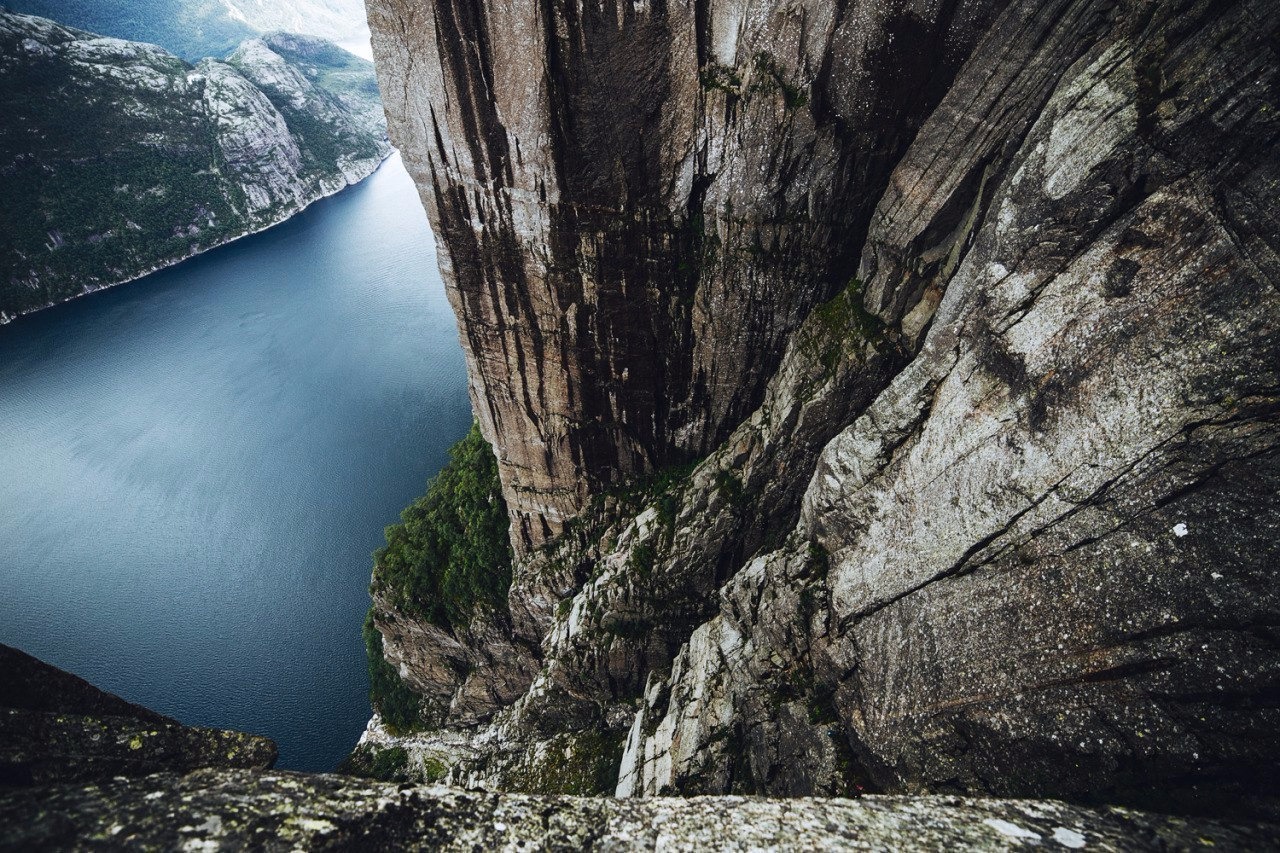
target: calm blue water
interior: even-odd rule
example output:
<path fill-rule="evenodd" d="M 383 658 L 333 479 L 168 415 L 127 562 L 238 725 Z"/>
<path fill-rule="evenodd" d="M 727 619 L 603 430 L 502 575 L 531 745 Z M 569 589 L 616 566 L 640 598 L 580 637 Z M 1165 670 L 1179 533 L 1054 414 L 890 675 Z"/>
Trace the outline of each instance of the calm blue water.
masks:
<path fill-rule="evenodd" d="M 456 327 L 439 279 L 432 238 L 412 184 L 397 157 L 361 185 L 316 205 L 284 225 L 135 282 L 0 326 L 0 639 L 111 691 L 190 724 L 233 728 L 268 735 L 280 744 L 282 768 L 331 770 L 353 745 L 370 714 L 360 628 L 366 611 L 371 552 L 382 542 L 382 530 L 416 496 L 472 421 Z"/>

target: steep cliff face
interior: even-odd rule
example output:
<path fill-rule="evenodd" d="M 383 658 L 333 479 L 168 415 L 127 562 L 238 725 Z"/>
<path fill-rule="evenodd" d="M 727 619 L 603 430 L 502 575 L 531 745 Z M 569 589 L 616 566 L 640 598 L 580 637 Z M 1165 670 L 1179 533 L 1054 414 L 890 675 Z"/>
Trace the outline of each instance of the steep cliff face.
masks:
<path fill-rule="evenodd" d="M 39 18 L 0 12 L 0 97 L 6 116 L 0 135 L 0 169 L 8 190 L 0 218 L 0 321 L 132 278 L 281 221 L 313 201 L 367 177 L 390 152 L 371 65 L 321 40 L 276 34 L 246 42 L 225 62 L 206 59 L 193 66 L 154 46 L 95 36 Z"/>
<path fill-rule="evenodd" d="M 842 289 L 856 273 L 857 247 L 891 168 L 1001 3 L 926 3 L 915 9 L 864 3 L 848 10 L 826 3 L 746 7 L 736 3 L 505 4 L 465 1 L 429 4 L 370 3 L 378 60 L 393 127 L 449 253 L 448 275 L 467 345 L 477 411 L 487 438 L 496 442 L 520 552 L 556 534 L 605 484 L 705 455 L 757 406 L 788 338 L 813 305 Z"/>
<path fill-rule="evenodd" d="M 1280 227 L 1271 208 L 1279 186 L 1280 10 L 1268 2 L 1104 2 L 560 4 L 376 0 L 369 5 L 393 137 L 402 145 L 448 256 L 441 259 L 459 317 L 478 414 L 496 449 L 518 554 L 506 613 L 480 614 L 463 636 L 502 636 L 536 658 L 537 675 L 474 641 L 432 698 L 450 708 L 442 729 L 398 738 L 372 723 L 365 747 L 405 746 L 419 771 L 497 787 L 545 789 L 610 768 L 618 793 L 955 791 L 1137 801 L 1177 808 L 1213 808 L 1276 795 L 1280 518 L 1277 430 L 1280 351 Z M 386 652 L 408 678 L 439 646 L 411 635 L 399 613 L 380 613 Z M 524 693 L 497 712 L 467 698 L 515 681 Z M 698 465 L 619 490 L 609 484 L 694 458 Z"/>

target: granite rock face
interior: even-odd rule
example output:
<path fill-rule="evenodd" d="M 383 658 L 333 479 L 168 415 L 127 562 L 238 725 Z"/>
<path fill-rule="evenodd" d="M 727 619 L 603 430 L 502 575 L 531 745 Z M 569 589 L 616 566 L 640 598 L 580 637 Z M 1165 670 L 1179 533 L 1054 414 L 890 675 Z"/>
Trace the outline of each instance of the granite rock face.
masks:
<path fill-rule="evenodd" d="M 115 780 L 92 786 L 61 786 L 0 792 L 0 845 L 10 849 L 94 850 L 121 846 L 142 849 L 364 850 L 703 850 L 707 849 L 802 850 L 1010 850 L 1031 847 L 1066 850 L 1189 849 L 1258 850 L 1274 844 L 1276 825 L 1242 826 L 1204 820 L 1189 820 L 1118 809 L 1087 809 L 1054 802 L 967 799 L 950 797 L 868 797 L 856 800 L 764 800 L 738 797 L 632 800 L 482 794 L 439 788 L 370 783 L 336 776 L 203 769 L 188 775 L 160 774 L 137 780 Z"/>
<path fill-rule="evenodd" d="M 70 674 L 42 662 L 15 649 L 0 644 L 0 786 L 9 787 L 81 782 L 211 767 L 267 770 L 277 758 L 276 745 L 267 738 L 236 732 L 184 726 L 177 721 L 109 694 Z"/>
<path fill-rule="evenodd" d="M 525 692 L 499 709 L 469 701 L 457 680 L 440 730 L 393 737 L 374 719 L 364 743 L 405 748 L 413 765 L 467 784 L 550 792 L 609 763 L 618 794 L 952 792 L 1130 802 L 1181 810 L 1266 809 L 1277 793 L 1280 557 L 1280 228 L 1272 209 L 1280 187 L 1280 8 L 1260 0 L 767 3 L 511 4 L 494 0 L 372 1 L 369 8 L 390 122 L 442 241 L 441 263 L 459 319 L 477 412 L 498 456 L 518 554 L 507 612 L 450 639 L 506 633 L 537 660 L 467 671 L 469 695 Z M 441 646 L 417 641 L 389 614 L 378 625 L 409 683 Z"/>
<path fill-rule="evenodd" d="M 369 176 L 390 152 L 372 65 L 322 40 L 274 33 L 245 43 L 225 61 L 204 59 L 192 66 L 156 46 L 93 35 L 37 17 L 0 12 L 0 106 L 6 117 L 0 132 L 0 173 L 6 185 L 6 201 L 0 212 L 0 321 L 142 275 L 287 219 L 310 203 Z"/>

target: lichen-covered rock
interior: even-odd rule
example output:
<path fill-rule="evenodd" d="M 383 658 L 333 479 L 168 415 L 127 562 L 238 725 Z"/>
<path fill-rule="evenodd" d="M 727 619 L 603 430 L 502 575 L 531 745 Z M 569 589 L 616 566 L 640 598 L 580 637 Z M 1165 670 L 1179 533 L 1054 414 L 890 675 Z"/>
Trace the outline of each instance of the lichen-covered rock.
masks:
<path fill-rule="evenodd" d="M 114 780 L 90 786 L 62 786 L 0 791 L 0 846 L 9 849 L 89 850 L 102 848 L 303 850 L 378 849 L 463 851 L 484 850 L 634 850 L 689 851 L 715 849 L 786 850 L 1007 850 L 1027 848 L 1108 851 L 1146 849 L 1264 850 L 1274 848 L 1280 826 L 1243 826 L 1207 820 L 1188 820 L 1120 809 L 1087 809 L 1050 801 L 985 800 L 950 797 L 868 797 L 852 800 L 768 800 L 737 797 L 631 800 L 480 794 L 449 789 L 363 782 L 336 776 L 203 769 L 185 776 L 162 774 L 136 780 Z"/>
<path fill-rule="evenodd" d="M 76 782 L 208 767 L 270 769 L 277 757 L 276 745 L 267 738 L 236 732 L 184 726 L 178 722 L 104 692 L 74 676 L 9 647 L 0 645 L 0 785 L 15 786 L 41 785 L 56 782 Z"/>

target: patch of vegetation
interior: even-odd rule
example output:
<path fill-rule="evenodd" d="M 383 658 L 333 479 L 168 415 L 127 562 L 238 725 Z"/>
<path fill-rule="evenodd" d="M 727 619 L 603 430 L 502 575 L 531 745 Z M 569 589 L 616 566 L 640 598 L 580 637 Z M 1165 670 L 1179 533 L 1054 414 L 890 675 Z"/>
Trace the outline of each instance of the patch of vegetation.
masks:
<path fill-rule="evenodd" d="M 863 283 L 855 277 L 836 296 L 813 309 L 807 322 L 809 327 L 802 343 L 808 350 L 809 354 L 819 360 L 828 374 L 834 371 L 843 356 L 845 343 L 852 337 L 872 342 L 873 346 L 879 346 L 884 340 L 884 324 L 877 316 L 866 310 L 863 304 Z"/>
<path fill-rule="evenodd" d="M 699 78 L 702 88 L 709 91 L 721 91 L 734 96 L 741 94 L 742 79 L 739 73 L 733 68 L 711 62 L 700 71 Z"/>
<path fill-rule="evenodd" d="M 726 470 L 716 471 L 714 484 L 717 491 L 734 509 L 742 509 L 746 507 L 747 501 L 745 489 L 741 479 L 737 474 Z"/>
<path fill-rule="evenodd" d="M 650 541 L 644 541 L 633 547 L 628 559 L 628 566 L 641 577 L 649 577 L 652 573 L 657 561 L 657 550 Z"/>
<path fill-rule="evenodd" d="M 526 760 L 508 772 L 503 785 L 504 790 L 531 794 L 591 796 L 612 794 L 616 787 L 626 735 L 624 731 L 598 731 L 558 735 L 549 741 L 540 755 Z"/>
<path fill-rule="evenodd" d="M 789 81 L 776 59 L 771 54 L 762 51 L 757 53 L 753 59 L 754 71 L 752 81 L 747 93 L 777 91 L 781 94 L 788 109 L 796 109 L 806 106 L 809 102 L 809 92 Z"/>
<path fill-rule="evenodd" d="M 664 525 L 673 524 L 679 507 L 680 497 L 688 483 L 688 479 L 703 459 L 696 459 L 686 463 L 671 465 L 631 479 L 608 490 L 594 502 L 600 504 L 607 498 L 616 502 L 619 508 L 616 515 L 634 514 L 640 512 L 645 506 L 654 505 L 658 511 L 659 521 Z M 589 515 L 600 515 L 596 506 Z M 582 524 L 581 515 L 577 523 Z"/>
<path fill-rule="evenodd" d="M 370 745 L 362 745 L 355 750 L 338 766 L 338 772 L 348 775 L 383 781 L 408 781 L 408 751 L 402 747 L 377 748 Z"/>
<path fill-rule="evenodd" d="M 647 636 L 653 632 L 655 627 L 654 623 L 648 619 L 625 616 L 611 613 L 605 615 L 600 624 L 601 630 L 610 635 L 625 639 L 636 640 Z"/>
<path fill-rule="evenodd" d="M 374 756 L 372 764 L 372 773 L 374 778 L 386 780 L 391 780 L 403 775 L 408 763 L 408 753 L 404 748 L 399 746 L 377 751 Z"/>
<path fill-rule="evenodd" d="M 401 513 L 401 523 L 386 527 L 387 545 L 375 552 L 372 592 L 387 599 L 397 611 L 448 628 L 466 625 L 477 610 L 505 611 L 513 560 L 506 503 L 502 498 L 496 460 L 492 449 L 474 424 L 468 435 L 450 450 L 451 460 L 429 484 L 426 494 Z"/>
<path fill-rule="evenodd" d="M 747 98 L 758 93 L 780 93 L 787 109 L 798 109 L 808 105 L 810 98 L 809 92 L 791 81 L 773 55 L 765 51 L 760 51 L 753 56 L 750 82 L 744 86 L 743 75 L 737 69 L 712 62 L 703 67 L 699 75 L 700 86 L 707 91 L 721 91 L 733 98 L 740 97 Z"/>
<path fill-rule="evenodd" d="M 829 573 L 830 565 L 830 557 L 827 549 L 815 540 L 808 543 L 807 554 L 807 564 L 810 571 L 815 577 L 825 580 Z"/>
<path fill-rule="evenodd" d="M 393 734 L 403 734 L 423 727 L 426 722 L 423 718 L 423 699 L 404 682 L 395 668 L 385 660 L 383 655 L 382 638 L 374 623 L 374 613 L 371 609 L 365 620 L 362 633 L 366 649 L 370 686 L 369 696 L 372 707 L 379 713 L 387 729 Z"/>
<path fill-rule="evenodd" d="M 439 760 L 428 756 L 424 761 L 424 770 L 423 781 L 429 784 L 434 784 L 444 779 L 448 774 L 449 767 Z"/>

